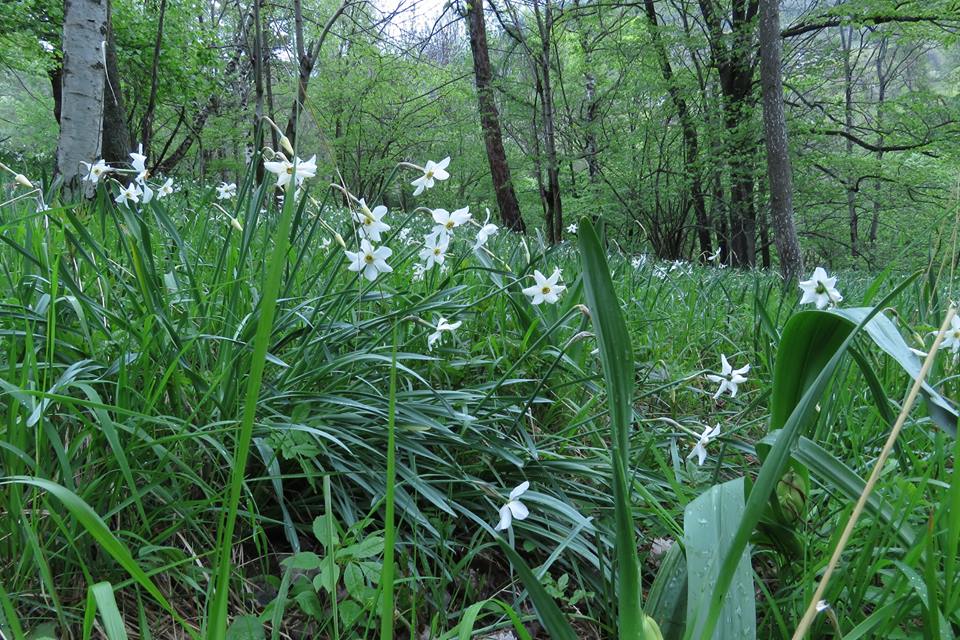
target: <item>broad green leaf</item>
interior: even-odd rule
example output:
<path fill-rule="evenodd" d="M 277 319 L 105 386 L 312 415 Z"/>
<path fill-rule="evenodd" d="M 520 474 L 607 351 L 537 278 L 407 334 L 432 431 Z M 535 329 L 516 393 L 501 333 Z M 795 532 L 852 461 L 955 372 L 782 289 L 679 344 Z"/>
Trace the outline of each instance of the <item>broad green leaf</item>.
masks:
<path fill-rule="evenodd" d="M 715 588 L 721 568 L 723 556 L 718 552 L 731 546 L 744 512 L 744 478 L 739 478 L 711 487 L 687 506 L 684 515 L 684 544 L 687 556 L 688 620 L 694 620 L 694 609 Z M 756 638 L 756 603 L 749 547 L 745 547 L 742 552 L 720 614 L 720 622 L 710 636 L 703 635 L 703 617 L 697 621 L 701 624 L 693 630 L 693 637 L 715 640 L 752 640 Z"/>
<path fill-rule="evenodd" d="M 865 483 L 855 472 L 827 451 L 812 441 L 804 437 L 800 437 L 795 448 L 791 454 L 794 460 L 802 464 L 827 487 L 851 501 L 856 501 L 862 493 Z M 869 496 L 865 511 L 892 529 L 908 548 L 913 548 L 918 536 L 903 518 L 903 514 L 896 513 L 891 505 L 880 496 L 874 493 Z M 781 432 L 779 430 L 769 434 L 757 444 L 757 452 L 761 459 L 765 459 L 770 449 L 776 444 Z"/>
<path fill-rule="evenodd" d="M 680 544 L 674 543 L 663 557 L 657 574 L 650 588 L 645 605 L 645 612 L 658 623 L 664 640 L 679 640 L 683 635 L 685 627 L 687 602 L 687 566 L 684 552 Z"/>
<path fill-rule="evenodd" d="M 228 629 L 226 635 L 227 640 L 265 640 L 265 632 L 262 624 L 256 616 L 246 615 L 235 618 Z"/>

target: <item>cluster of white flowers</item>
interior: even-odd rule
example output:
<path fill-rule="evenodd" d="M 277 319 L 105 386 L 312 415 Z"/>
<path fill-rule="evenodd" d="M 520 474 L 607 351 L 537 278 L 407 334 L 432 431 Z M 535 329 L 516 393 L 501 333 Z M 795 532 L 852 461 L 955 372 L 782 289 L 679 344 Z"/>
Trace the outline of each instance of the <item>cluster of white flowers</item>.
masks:
<path fill-rule="evenodd" d="M 102 158 L 92 163 L 82 162 L 86 167 L 86 174 L 82 179 L 95 185 L 111 173 L 120 174 L 134 173 L 134 180 L 125 186 L 118 181 L 121 190 L 115 198 L 116 203 L 130 207 L 130 203 L 137 204 L 147 204 L 155 197 L 160 199 L 175 192 L 172 177 L 159 185 L 152 185 L 148 182 L 149 172 L 146 166 L 147 156 L 143 154 L 143 146 L 139 143 L 137 151 L 129 153 L 131 160 L 130 164 L 131 169 L 120 169 L 110 166 Z"/>

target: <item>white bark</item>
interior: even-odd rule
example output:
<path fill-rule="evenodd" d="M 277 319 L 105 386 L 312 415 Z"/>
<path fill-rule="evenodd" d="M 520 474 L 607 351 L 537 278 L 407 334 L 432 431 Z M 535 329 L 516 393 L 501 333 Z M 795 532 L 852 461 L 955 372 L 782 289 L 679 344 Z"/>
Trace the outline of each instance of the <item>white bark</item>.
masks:
<path fill-rule="evenodd" d="M 88 196 L 92 194 L 92 185 L 81 182 L 84 171 L 81 162 L 93 163 L 100 157 L 101 149 L 105 68 L 102 42 L 106 41 L 108 0 L 65 0 L 64 11 L 62 96 L 62 106 L 57 158 L 57 172 L 63 179 L 64 198 L 71 199 L 83 193 Z"/>

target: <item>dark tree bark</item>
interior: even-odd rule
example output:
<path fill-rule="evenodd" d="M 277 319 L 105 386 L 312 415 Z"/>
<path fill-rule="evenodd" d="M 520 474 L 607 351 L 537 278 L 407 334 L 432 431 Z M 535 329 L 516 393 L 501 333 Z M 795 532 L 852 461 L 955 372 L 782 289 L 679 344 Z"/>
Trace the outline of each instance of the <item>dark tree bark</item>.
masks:
<path fill-rule="evenodd" d="M 646 14 L 654 47 L 658 58 L 662 76 L 668 87 L 668 92 L 677 111 L 681 126 L 685 150 L 684 159 L 690 197 L 694 210 L 700 249 L 700 258 L 703 262 L 713 251 L 710 233 L 710 223 L 707 213 L 701 180 L 702 176 L 698 167 L 699 151 L 698 134 L 686 101 L 675 81 L 673 71 L 666 48 L 661 37 L 653 0 L 644 0 Z"/>
<path fill-rule="evenodd" d="M 774 240 L 780 260 L 780 271 L 786 281 L 790 282 L 799 277 L 803 270 L 802 258 L 794 222 L 792 195 L 792 173 L 789 155 L 787 128 L 784 110 L 782 78 L 781 74 L 782 42 L 780 38 L 778 0 L 760 0 L 760 21 L 759 30 L 760 52 L 760 70 L 763 100 L 763 116 L 770 198 L 770 216 L 774 233 Z"/>
<path fill-rule="evenodd" d="M 299 63 L 298 75 L 297 96 L 291 108 L 291 113 L 286 125 L 284 134 L 293 146 L 295 141 L 297 124 L 300 113 L 307 99 L 307 88 L 322 46 L 333 25 L 339 17 L 351 4 L 348 0 L 344 0 L 328 21 L 318 39 L 308 45 L 304 41 L 302 8 L 300 0 L 294 0 L 294 12 L 295 42 Z"/>
<path fill-rule="evenodd" d="M 106 72 L 107 80 L 104 90 L 104 101 L 101 157 L 108 163 L 125 163 L 130 161 L 131 142 L 127 119 L 127 114 L 124 104 L 121 81 L 117 61 L 115 39 L 113 34 L 110 2 L 107 0 L 107 7 Z"/>
<path fill-rule="evenodd" d="M 153 124 L 156 106 L 159 78 L 159 64 L 162 45 L 164 22 L 167 0 L 160 0 L 157 29 L 154 45 L 151 72 L 151 79 L 150 91 L 141 126 L 141 139 L 143 146 L 143 153 L 149 157 L 153 136 Z"/>
<path fill-rule="evenodd" d="M 551 56 L 553 17 L 552 0 L 546 0 L 542 20 L 540 16 L 539 2 L 535 0 L 534 9 L 540 29 L 541 49 L 539 60 L 540 70 L 541 106 L 544 129 L 544 140 L 547 164 L 547 176 L 544 197 L 549 214 L 548 218 L 552 223 L 549 235 L 550 240 L 555 243 L 560 242 L 564 231 L 559 173 L 559 166 L 556 139 L 556 131 L 552 81 L 552 65 Z"/>
<path fill-rule="evenodd" d="M 52 96 L 54 100 L 54 114 L 56 122 L 59 126 L 61 119 L 63 69 L 61 65 L 56 65 L 47 72 L 51 83 Z"/>
<path fill-rule="evenodd" d="M 255 151 L 260 144 L 262 139 L 265 94 L 264 89 L 263 46 L 263 33 L 261 19 L 262 0 L 254 0 L 253 6 L 255 34 L 252 55 L 252 63 L 254 75 L 255 91 L 255 115 L 253 124 L 253 144 Z M 265 169 L 262 162 L 254 162 L 257 183 L 263 182 Z"/>
<path fill-rule="evenodd" d="M 526 229 L 512 181 L 510 169 L 506 157 L 492 82 L 492 71 L 486 38 L 486 30 L 482 0 L 473 0 L 466 12 L 465 17 L 467 24 L 473 61 L 481 128 L 483 133 L 487 156 L 501 222 L 504 227 L 524 234 Z"/>
<path fill-rule="evenodd" d="M 756 57 L 754 43 L 754 21 L 758 11 L 758 0 L 732 0 L 732 10 L 729 19 L 719 17 L 715 0 L 698 0 L 707 29 L 711 63 L 718 71 L 723 107 L 723 121 L 727 139 L 726 153 L 730 184 L 730 239 L 731 265 L 741 267 L 753 267 L 756 257 L 756 219 L 754 201 L 754 155 L 755 147 L 749 125 L 753 110 L 753 74 Z"/>

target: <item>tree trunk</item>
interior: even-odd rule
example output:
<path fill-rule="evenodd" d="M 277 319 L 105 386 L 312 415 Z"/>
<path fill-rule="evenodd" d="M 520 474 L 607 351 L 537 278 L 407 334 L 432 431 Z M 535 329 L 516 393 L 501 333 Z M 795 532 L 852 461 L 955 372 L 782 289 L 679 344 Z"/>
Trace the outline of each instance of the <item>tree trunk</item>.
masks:
<path fill-rule="evenodd" d="M 127 163 L 130 159 L 128 155 L 132 148 L 127 120 L 127 114 L 124 105 L 121 81 L 117 62 L 115 42 L 110 15 L 110 1 L 106 0 L 107 10 L 106 65 L 107 84 L 104 88 L 104 101 L 101 157 L 110 164 Z"/>
<path fill-rule="evenodd" d="M 843 53 L 844 85 L 844 131 L 849 135 L 853 135 L 853 105 L 852 101 L 853 83 L 853 70 L 851 60 L 852 47 L 853 27 L 841 28 L 841 41 Z M 846 177 L 845 191 L 848 214 L 851 256 L 855 258 L 859 256 L 859 244 L 858 215 L 854 185 L 855 177 L 851 174 Z M 853 141 L 847 136 L 846 141 L 846 149 L 848 157 L 853 155 Z"/>
<path fill-rule="evenodd" d="M 662 76 L 668 87 L 668 92 L 677 111 L 681 126 L 685 149 L 684 158 L 686 176 L 691 199 L 694 210 L 700 249 L 701 262 L 713 252 L 710 231 L 710 226 L 701 181 L 701 174 L 698 167 L 699 143 L 696 127 L 689 112 L 687 103 L 675 81 L 673 71 L 666 48 L 661 37 L 653 0 L 644 0 L 645 9 L 654 47 L 658 58 Z"/>
<path fill-rule="evenodd" d="M 803 270 L 802 258 L 794 222 L 792 195 L 792 176 L 783 99 L 783 89 L 781 73 L 782 43 L 780 36 L 778 0 L 760 0 L 760 20 L 759 29 L 760 51 L 760 70 L 763 100 L 763 116 L 770 198 L 770 214 L 776 246 L 780 261 L 780 272 L 788 283 L 799 277 Z"/>
<path fill-rule="evenodd" d="M 162 44 L 164 22 L 166 7 L 166 0 L 161 0 L 160 2 L 157 28 L 152 59 L 150 92 L 141 127 L 141 141 L 143 145 L 143 153 L 149 157 L 150 153 L 153 135 L 153 123 L 155 112 L 159 79 L 159 63 Z"/>
<path fill-rule="evenodd" d="M 63 38 L 63 75 L 60 132 L 58 143 L 56 172 L 63 180 L 64 197 L 69 200 L 83 193 L 92 195 L 92 185 L 86 182 L 87 189 L 81 189 L 81 161 L 91 163 L 100 158 L 103 117 L 104 79 L 103 43 L 107 36 L 107 0 L 65 0 Z"/>
<path fill-rule="evenodd" d="M 470 4 L 466 16 L 474 68 L 480 119 L 494 189 L 502 225 L 507 228 L 524 234 L 526 229 L 512 181 L 510 169 L 506 159 L 499 119 L 499 115 L 494 96 L 492 84 L 492 72 L 486 37 L 486 32 L 482 0 Z"/>
<path fill-rule="evenodd" d="M 544 128 L 544 141 L 547 159 L 547 182 L 545 195 L 552 225 L 550 237 L 552 242 L 560 242 L 564 229 L 559 174 L 553 94 L 551 80 L 551 57 L 550 53 L 553 16 L 551 0 L 546 0 L 542 21 L 539 15 L 539 2 L 534 1 L 534 9 L 541 27 L 541 38 L 540 67 L 542 95 L 541 104 Z"/>

